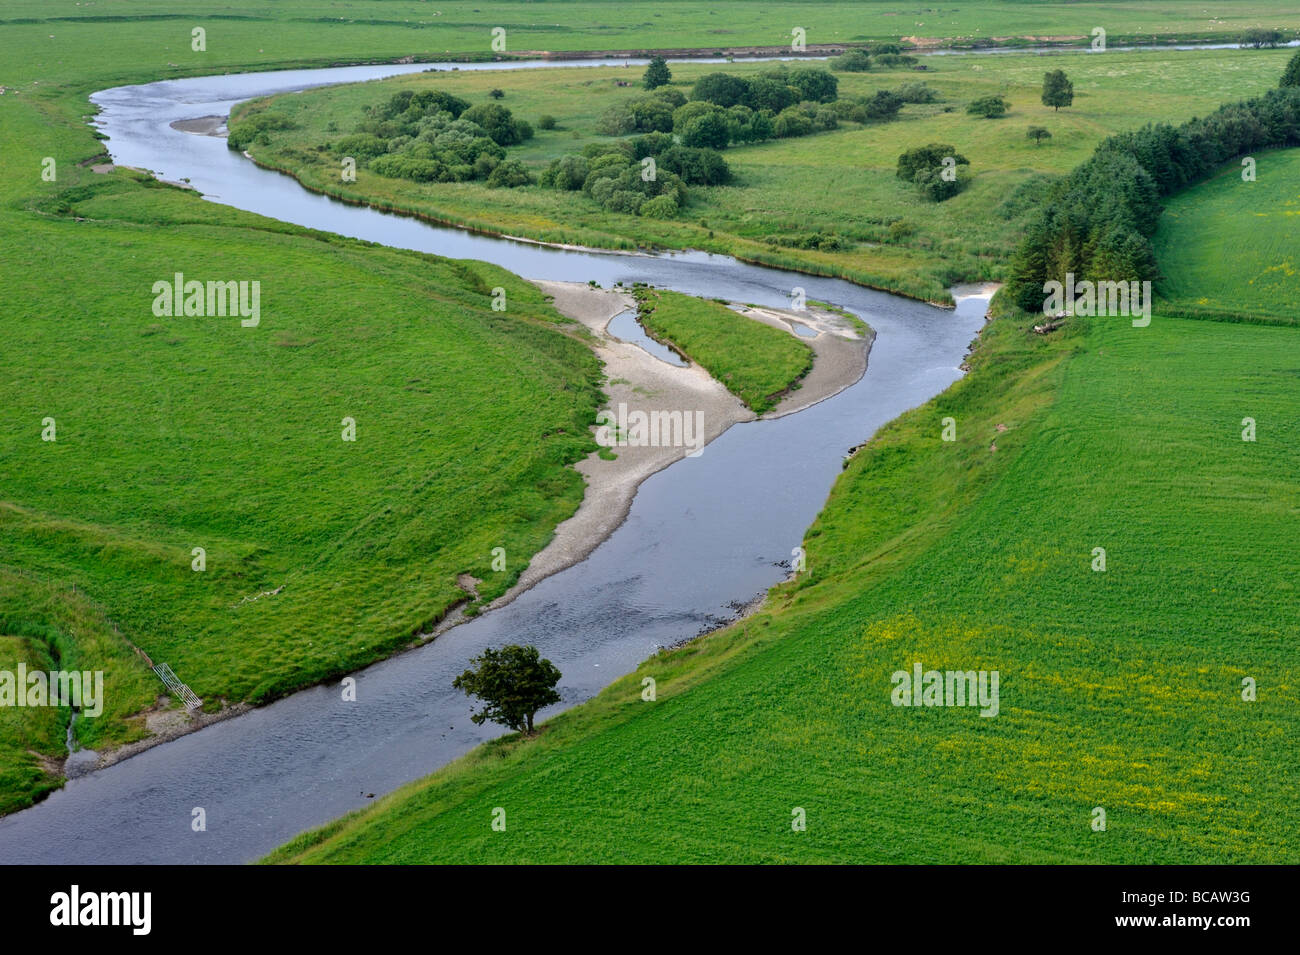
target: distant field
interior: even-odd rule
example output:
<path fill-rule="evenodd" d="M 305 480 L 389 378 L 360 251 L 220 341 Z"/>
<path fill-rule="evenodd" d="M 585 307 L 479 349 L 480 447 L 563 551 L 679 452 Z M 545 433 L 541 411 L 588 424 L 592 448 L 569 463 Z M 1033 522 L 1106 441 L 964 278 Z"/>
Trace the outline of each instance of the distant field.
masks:
<path fill-rule="evenodd" d="M 1164 278 L 1157 289 L 1173 309 L 1188 315 L 1219 315 L 1292 324 L 1300 323 L 1300 150 L 1262 152 L 1256 158 L 1256 181 L 1244 181 L 1242 164 L 1234 161 L 1204 185 L 1176 197 L 1168 204 L 1154 242 Z"/>
<path fill-rule="evenodd" d="M 706 370 L 759 415 L 769 410 L 812 369 L 813 357 L 810 347 L 788 333 L 740 315 L 720 303 L 667 291 L 646 290 L 637 292 L 640 321 L 652 337 L 671 344 Z"/>
<path fill-rule="evenodd" d="M 1288 51 L 1225 50 L 1054 56 L 929 57 L 924 74 L 905 69 L 838 74 L 842 99 L 923 80 L 940 93 L 940 103 L 906 106 L 898 121 L 866 126 L 846 122 L 836 131 L 724 150 L 736 180 L 727 186 L 691 186 L 690 201 L 676 220 L 663 221 L 609 212 L 585 195 L 542 188 L 490 189 L 480 182 L 421 184 L 358 170 L 356 183 L 341 183 L 338 158 L 323 149 L 354 130 L 367 105 L 384 101 L 401 89 L 438 88 L 480 104 L 495 87 L 506 93 L 500 103 L 535 125 L 542 114 L 554 115 L 559 125 L 508 151 L 539 173 L 552 159 L 610 139 L 598 132 L 597 120 L 609 106 L 639 95 L 640 68 L 562 68 L 510 73 L 443 71 L 280 96 L 271 107 L 296 125 L 249 149 L 258 160 L 292 173 L 313 189 L 370 201 L 457 224 L 558 242 L 624 248 L 640 244 L 704 249 L 823 274 L 835 274 L 923 299 L 946 301 L 951 284 L 1002 277 L 1002 266 L 1022 232 L 1015 189 L 1035 175 L 1060 175 L 1084 160 L 1105 136 L 1154 121 L 1178 122 L 1277 85 Z M 898 156 L 905 149 L 931 142 L 949 143 L 970 160 L 974 181 L 966 191 L 941 205 L 928 202 L 894 175 Z M 1074 105 L 1058 112 L 1040 104 L 1043 72 L 1060 66 L 1076 84 Z M 748 75 L 771 67 L 768 63 L 674 64 L 674 85 L 687 95 L 696 77 L 719 70 Z M 775 247 L 768 241 L 812 233 L 835 233 L 851 246 L 841 253 Z M 1013 104 L 1006 118 L 991 121 L 967 115 L 967 102 L 997 92 Z M 1053 137 L 1040 147 L 1025 137 L 1029 125 L 1044 125 Z"/>

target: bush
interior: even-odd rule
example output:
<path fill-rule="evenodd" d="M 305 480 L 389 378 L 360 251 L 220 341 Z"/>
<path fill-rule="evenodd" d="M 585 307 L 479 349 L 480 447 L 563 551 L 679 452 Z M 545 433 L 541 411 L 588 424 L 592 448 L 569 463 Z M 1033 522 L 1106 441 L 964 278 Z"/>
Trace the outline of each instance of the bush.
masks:
<path fill-rule="evenodd" d="M 838 78 L 825 69 L 813 68 L 797 68 L 789 72 L 789 85 L 798 91 L 800 100 L 821 103 L 833 102 L 838 97 Z"/>
<path fill-rule="evenodd" d="M 867 118 L 873 121 L 884 121 L 894 119 L 904 104 L 904 100 L 897 93 L 886 90 L 881 90 L 866 98 L 862 102 Z"/>
<path fill-rule="evenodd" d="M 1009 107 L 1009 103 L 1000 96 L 996 95 L 991 95 L 976 99 L 968 105 L 967 110 L 968 114 L 989 118 L 999 118 L 1005 115 Z"/>
<path fill-rule="evenodd" d="M 901 85 L 894 93 L 905 103 L 926 104 L 938 101 L 939 97 L 938 92 L 924 82 L 909 82 Z"/>
<path fill-rule="evenodd" d="M 941 143 L 933 143 L 906 151 L 899 156 L 896 173 L 898 178 L 915 184 L 923 197 L 936 202 L 943 201 L 957 194 L 966 184 L 968 177 L 959 173 L 958 167 L 969 166 L 969 160 L 955 151 L 952 145 Z"/>
<path fill-rule="evenodd" d="M 552 161 L 540 177 L 540 184 L 549 188 L 570 191 L 581 189 L 590 172 L 590 163 L 586 157 L 571 154 Z"/>
<path fill-rule="evenodd" d="M 531 184 L 533 180 L 526 167 L 518 160 L 505 160 L 498 163 L 487 178 L 486 185 L 491 188 L 507 187 L 511 188 Z"/>
<path fill-rule="evenodd" d="M 614 189 L 604 201 L 603 204 L 609 211 L 633 215 L 637 214 L 646 198 L 640 193 L 635 191 Z"/>
<path fill-rule="evenodd" d="M 701 77 L 692 87 L 691 100 L 709 102 L 725 108 L 744 102 L 749 98 L 749 82 L 743 78 L 720 72 L 715 72 Z"/>
<path fill-rule="evenodd" d="M 359 163 L 364 163 L 389 151 L 389 145 L 387 141 L 371 134 L 361 133 L 346 136 L 336 142 L 333 147 L 335 154 L 341 156 L 352 156 Z"/>
<path fill-rule="evenodd" d="M 645 201 L 640 205 L 639 214 L 644 217 L 663 220 L 675 218 L 679 210 L 678 204 L 672 196 L 665 194 Z"/>
<path fill-rule="evenodd" d="M 908 67 L 916 65 L 917 61 L 915 57 L 901 54 L 896 53 L 873 53 L 874 61 L 876 65 L 885 67 L 894 68 Z"/>
<path fill-rule="evenodd" d="M 659 168 L 674 173 L 686 183 L 694 185 L 720 185 L 730 180 L 730 170 L 724 158 L 717 151 L 707 148 L 694 148 L 683 146 L 673 146 L 658 154 L 656 160 Z"/>
<path fill-rule="evenodd" d="M 775 138 L 787 138 L 808 135 L 812 130 L 812 121 L 796 107 L 790 107 L 780 113 L 776 118 L 773 125 Z"/>
<path fill-rule="evenodd" d="M 227 140 L 228 149 L 242 150 L 255 141 L 266 142 L 265 133 L 272 130 L 294 129 L 294 124 L 284 115 L 271 112 L 262 112 L 251 115 L 230 128 Z"/>
<path fill-rule="evenodd" d="M 845 72 L 866 72 L 870 70 L 871 64 L 870 56 L 862 50 L 850 50 L 830 61 L 831 70 Z"/>
<path fill-rule="evenodd" d="M 515 145 L 531 137 L 533 133 L 531 126 L 524 121 L 514 119 L 509 109 L 494 103 L 486 103 L 471 107 L 463 112 L 460 118 L 481 127 L 493 141 L 502 146 Z"/>
<path fill-rule="evenodd" d="M 730 129 L 725 117 L 720 110 L 715 112 L 703 114 L 689 120 L 678 130 L 683 144 L 690 147 L 702 147 L 718 149 L 726 148 L 730 140 Z"/>
<path fill-rule="evenodd" d="M 557 123 L 555 117 L 549 114 L 544 114 L 538 118 L 537 125 L 539 129 L 546 130 L 555 130 Z"/>
<path fill-rule="evenodd" d="M 439 161 L 398 154 L 389 154 L 373 159 L 367 166 L 378 174 L 386 177 L 407 179 L 419 182 L 451 181 L 455 178 L 448 167 Z"/>

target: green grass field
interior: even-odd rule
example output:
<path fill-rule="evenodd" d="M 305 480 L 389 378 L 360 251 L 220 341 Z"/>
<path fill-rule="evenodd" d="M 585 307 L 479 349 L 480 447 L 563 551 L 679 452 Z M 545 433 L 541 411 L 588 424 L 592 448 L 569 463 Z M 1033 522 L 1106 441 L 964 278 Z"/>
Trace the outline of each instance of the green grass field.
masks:
<path fill-rule="evenodd" d="M 1063 174 L 1086 159 L 1105 136 L 1153 121 L 1179 122 L 1276 85 L 1289 51 L 1222 50 L 1060 56 L 930 57 L 924 74 L 905 69 L 839 74 L 841 99 L 924 80 L 942 96 L 941 102 L 906 106 L 898 121 L 865 126 L 845 121 L 837 131 L 728 149 L 723 153 L 735 176 L 728 186 L 691 186 L 689 202 L 676 220 L 664 221 L 610 212 L 588 196 L 542 188 L 491 189 L 479 182 L 425 184 L 384 177 L 362 167 L 351 184 L 341 180 L 339 159 L 326 148 L 354 131 L 366 106 L 386 101 L 396 90 L 438 88 L 476 103 L 489 102 L 488 92 L 497 87 L 507 95 L 499 102 L 535 125 L 542 114 L 554 115 L 558 126 L 508 151 L 538 173 L 553 159 L 611 139 L 598 131 L 598 120 L 609 106 L 641 95 L 641 68 L 564 68 L 514 73 L 438 72 L 277 96 L 269 107 L 295 125 L 249 147 L 257 161 L 295 176 L 312 189 L 475 229 L 570 244 L 615 248 L 646 246 L 702 249 L 820 274 L 831 274 L 931 301 L 949 301 L 947 289 L 954 283 L 1003 278 L 1003 265 L 1024 229 L 1014 190 L 1033 177 Z M 899 153 L 930 142 L 951 143 L 970 160 L 975 179 L 963 193 L 941 205 L 928 202 L 894 174 Z M 1040 103 L 1043 72 L 1064 67 L 1076 85 L 1074 105 L 1056 112 Z M 674 86 L 687 95 L 696 77 L 722 69 L 744 75 L 772 68 L 770 63 L 674 64 Z M 850 248 L 833 252 L 777 247 L 772 241 L 812 233 L 837 234 Z M 1007 117 L 993 121 L 969 116 L 964 104 L 995 92 L 1012 102 Z M 1039 147 L 1025 136 L 1029 125 L 1043 125 L 1053 137 Z"/>
<path fill-rule="evenodd" d="M 1055 341 L 1026 333 L 1024 319 L 999 318 L 986 329 L 970 375 L 939 398 L 887 426 L 853 461 L 807 538 L 809 572 L 772 592 L 767 610 L 731 628 L 650 660 L 592 702 L 548 721 L 539 741 L 503 739 L 356 815 L 288 845 L 271 859 L 296 862 L 1297 862 L 1300 814 L 1291 798 L 1300 728 L 1300 671 L 1293 652 L 1300 611 L 1297 598 L 1300 432 L 1294 401 L 1300 342 L 1294 330 L 1158 317 L 1144 330 L 1121 320 L 1078 320 Z M 909 709 L 890 705 L 891 673 L 920 661 L 928 668 L 1000 671 L 1000 715 L 987 720 L 971 709 Z M 1249 415 L 1261 424 L 1257 442 L 1242 441 L 1240 421 Z M 641 679 L 657 679 L 658 701 L 641 702 Z M 1242 701 L 1242 678 L 1258 680 L 1258 701 Z M 490 828 L 493 807 L 507 809 L 507 832 Z M 939 439 L 946 416 L 957 420 L 957 441 Z M 807 832 L 791 831 L 793 808 L 807 812 Z M 1095 807 L 1107 810 L 1106 832 L 1091 829 Z M 1093 570 L 1095 547 L 1106 548 L 1106 571 Z"/>
<path fill-rule="evenodd" d="M 1297 325 L 1296 273 L 1300 263 L 1300 155 L 1294 150 L 1263 152 L 1256 157 L 1255 181 L 1245 181 L 1241 164 L 1229 165 L 1200 189 L 1172 198 L 1153 241 L 1164 277 L 1158 288 L 1169 309 L 1192 316 L 1205 315 L 1252 321 L 1264 320 Z"/>
<path fill-rule="evenodd" d="M 637 295 L 639 320 L 653 338 L 672 345 L 684 355 L 703 367 L 754 412 L 761 415 L 775 406 L 812 368 L 813 359 L 811 347 L 786 332 L 742 316 L 720 303 L 663 290 L 639 289 Z"/>

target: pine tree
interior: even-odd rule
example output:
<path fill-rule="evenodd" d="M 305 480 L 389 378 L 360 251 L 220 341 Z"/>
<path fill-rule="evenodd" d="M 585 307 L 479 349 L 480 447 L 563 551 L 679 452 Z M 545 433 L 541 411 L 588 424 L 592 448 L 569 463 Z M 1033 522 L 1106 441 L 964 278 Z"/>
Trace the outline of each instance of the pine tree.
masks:
<path fill-rule="evenodd" d="M 644 74 L 643 83 L 645 89 L 652 90 L 668 84 L 671 80 L 671 73 L 664 58 L 660 56 L 655 56 L 651 60 Z"/>
<path fill-rule="evenodd" d="M 1300 87 L 1300 52 L 1298 52 L 1290 60 L 1282 76 L 1279 86 L 1283 88 L 1290 87 Z"/>

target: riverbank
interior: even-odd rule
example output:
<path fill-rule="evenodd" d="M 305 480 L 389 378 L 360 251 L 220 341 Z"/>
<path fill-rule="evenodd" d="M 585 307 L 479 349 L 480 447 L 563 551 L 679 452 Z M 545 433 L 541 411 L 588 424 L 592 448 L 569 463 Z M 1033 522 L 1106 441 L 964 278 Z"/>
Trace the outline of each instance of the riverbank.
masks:
<path fill-rule="evenodd" d="M 616 416 L 620 407 L 629 415 L 668 411 L 697 416 L 703 424 L 703 434 L 695 435 L 700 451 L 735 424 L 759 418 L 698 364 L 676 367 L 658 359 L 638 345 L 618 339 L 607 330 L 612 318 L 636 306 L 631 295 L 620 289 L 605 289 L 580 283 L 531 280 L 551 297 L 558 312 L 582 324 L 591 334 L 591 347 L 605 368 L 607 403 L 603 408 Z M 638 487 L 648 477 L 686 457 L 693 449 L 687 446 L 618 446 L 610 452 L 594 452 L 575 466 L 587 483 L 583 499 L 575 515 L 557 526 L 552 541 L 534 557 L 513 587 L 485 609 L 502 607 L 547 577 L 586 558 L 626 520 Z M 873 332 L 861 333 L 850 321 L 827 310 L 812 308 L 800 313 L 781 309 L 735 306 L 739 313 L 794 334 L 795 324 L 817 333 L 807 341 L 814 353 L 814 365 L 799 387 L 763 418 L 784 417 L 823 401 L 857 382 L 864 375 Z"/>

